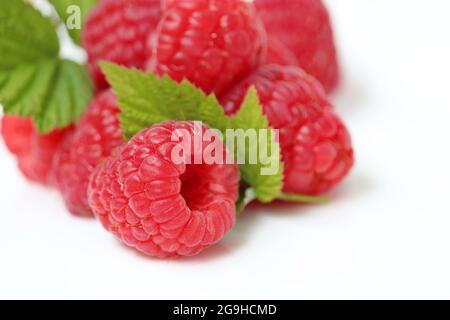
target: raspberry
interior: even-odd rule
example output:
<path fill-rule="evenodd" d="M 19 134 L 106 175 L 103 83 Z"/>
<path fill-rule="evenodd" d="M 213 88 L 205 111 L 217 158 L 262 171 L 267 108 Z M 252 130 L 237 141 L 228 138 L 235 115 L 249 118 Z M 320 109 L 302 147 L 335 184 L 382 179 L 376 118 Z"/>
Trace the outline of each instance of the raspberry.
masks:
<path fill-rule="evenodd" d="M 326 8 L 321 0 L 255 0 L 255 5 L 264 23 L 269 36 L 269 53 L 268 62 L 273 63 L 292 64 L 292 60 L 280 60 L 280 57 L 278 41 L 282 42 L 296 57 L 299 64 L 305 71 L 318 79 L 323 85 L 326 91 L 329 92 L 335 88 L 338 82 L 339 74 L 336 49 L 335 48 L 332 29 L 328 12 Z M 289 53 L 283 53 L 284 57 Z M 281 49 L 282 53 L 287 51 Z"/>
<path fill-rule="evenodd" d="M 4 116 L 2 120 L 2 134 L 4 141 L 11 153 L 15 155 L 17 159 L 19 168 L 25 177 L 29 180 L 49 185 L 53 181 L 51 168 L 54 156 L 59 146 L 65 135 L 69 133 L 71 129 L 65 129 L 55 130 L 47 134 L 42 135 L 38 134 L 31 119 L 14 116 Z"/>
<path fill-rule="evenodd" d="M 110 91 L 105 91 L 97 96 L 90 105 L 87 112 L 82 118 L 71 136 L 67 137 L 62 145 L 55 158 L 54 169 L 56 179 L 56 183 L 63 197 L 70 212 L 74 214 L 83 216 L 92 215 L 90 208 L 87 201 L 87 189 L 90 176 L 100 161 L 104 158 L 110 155 L 112 150 L 124 142 L 122 137 L 118 118 L 117 117 L 119 110 L 117 104 L 115 95 Z"/>
<path fill-rule="evenodd" d="M 265 57 L 266 45 L 266 38 L 265 31 L 253 5 L 243 0 L 169 0 L 155 36 L 152 57 L 149 65 L 149 69 L 159 75 L 167 74 L 178 82 L 186 78 L 207 93 L 221 94 L 232 84 L 241 79 L 249 72 L 256 68 Z"/>
<path fill-rule="evenodd" d="M 322 87 L 318 81 L 297 67 L 291 66 L 268 65 L 263 67 L 234 87 L 221 101 L 227 113 L 232 114 L 237 111 L 248 89 L 253 84 L 256 88 L 260 99 L 271 126 L 280 130 L 280 142 L 285 169 L 284 191 L 289 193 L 308 194 L 314 195 L 326 192 L 339 183 L 349 172 L 353 164 L 353 152 L 350 135 L 344 125 L 335 113 L 331 105 L 328 101 Z"/>
<path fill-rule="evenodd" d="M 126 144 L 116 150 L 108 160 L 96 169 L 91 178 L 88 194 L 91 207 L 106 229 L 114 234 L 127 245 L 153 257 L 168 257 L 193 255 L 218 241 L 231 230 L 235 221 L 235 203 L 238 197 L 239 171 L 235 164 L 210 164 L 194 162 L 195 157 L 199 155 L 200 149 L 187 150 L 181 164 L 172 160 L 172 149 L 181 144 L 171 137 L 179 130 L 185 130 L 192 140 L 199 127 L 191 122 L 177 122 L 171 121 L 153 126 L 140 132 Z M 202 142 L 203 151 L 213 142 Z"/>
<path fill-rule="evenodd" d="M 270 61 L 270 65 L 271 64 L 290 65 L 297 66 L 299 65 L 297 58 L 293 52 L 289 49 L 280 41 L 275 38 L 271 38 L 268 49 L 268 56 L 267 60 Z"/>
<path fill-rule="evenodd" d="M 143 70 L 147 59 L 146 54 L 146 43 L 148 35 L 155 30 L 161 15 L 161 7 L 160 0 L 103 0 L 92 12 L 88 18 L 83 33 L 83 45 L 86 50 L 88 55 L 89 67 L 99 90 L 108 88 L 109 86 L 98 64 L 102 60 L 111 61 L 129 67 L 135 67 Z"/>

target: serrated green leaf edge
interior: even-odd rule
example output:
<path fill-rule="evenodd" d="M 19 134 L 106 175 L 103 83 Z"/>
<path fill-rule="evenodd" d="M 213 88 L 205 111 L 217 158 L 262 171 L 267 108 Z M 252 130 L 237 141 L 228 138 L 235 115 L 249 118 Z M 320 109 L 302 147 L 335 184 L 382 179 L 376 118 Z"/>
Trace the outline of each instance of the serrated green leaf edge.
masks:
<path fill-rule="evenodd" d="M 257 199 L 262 202 L 271 202 L 281 193 L 283 182 L 283 164 L 281 160 L 280 145 L 274 139 L 276 134 L 269 125 L 267 118 L 264 114 L 255 88 L 251 87 L 241 106 L 240 110 L 234 115 L 229 118 L 230 128 L 249 128 L 259 130 L 268 130 L 269 137 L 268 137 L 266 150 L 273 150 L 274 154 L 270 154 L 271 159 L 277 162 L 278 169 L 276 173 L 272 175 L 263 175 L 256 173 L 261 170 L 262 166 L 258 165 L 247 165 L 248 169 L 241 172 L 244 180 L 256 179 L 256 183 L 250 184 L 254 189 Z M 252 151 L 261 147 L 261 143 L 257 145 L 247 145 L 246 152 L 246 158 Z M 261 153 L 257 152 L 258 156 Z M 230 143 L 226 141 L 227 145 Z"/>

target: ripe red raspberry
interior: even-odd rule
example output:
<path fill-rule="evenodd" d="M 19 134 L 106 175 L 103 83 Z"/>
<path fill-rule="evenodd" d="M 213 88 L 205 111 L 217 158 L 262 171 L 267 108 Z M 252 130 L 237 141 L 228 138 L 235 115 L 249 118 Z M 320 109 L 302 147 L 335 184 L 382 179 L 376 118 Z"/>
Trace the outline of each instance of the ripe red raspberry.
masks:
<path fill-rule="evenodd" d="M 173 148 L 182 144 L 171 136 L 184 129 L 191 140 L 198 131 L 198 126 L 191 122 L 176 122 L 172 121 L 156 125 L 139 133 L 125 145 L 116 150 L 110 158 L 97 169 L 91 178 L 88 194 L 91 207 L 106 229 L 113 233 L 126 244 L 148 255 L 161 258 L 165 257 L 193 255 L 218 241 L 231 230 L 235 221 L 235 203 L 238 197 L 239 171 L 235 164 L 200 164 L 193 161 L 213 142 L 203 142 L 200 149 L 187 150 L 181 163 L 173 161 L 172 152 Z"/>
<path fill-rule="evenodd" d="M 61 193 L 71 214 L 84 216 L 93 215 L 87 200 L 87 189 L 90 176 L 101 160 L 110 155 L 112 150 L 124 142 L 121 133 L 118 117 L 119 108 L 118 108 L 115 95 L 110 91 L 105 91 L 97 96 L 90 105 L 87 112 L 82 118 L 71 136 L 67 137 L 63 143 L 55 158 L 54 169 L 57 186 Z"/>
<path fill-rule="evenodd" d="M 299 63 L 295 54 L 287 47 L 282 42 L 277 39 L 272 37 L 270 40 L 268 50 L 268 57 L 267 59 L 271 65 L 272 64 L 299 66 Z"/>
<path fill-rule="evenodd" d="M 292 60 L 280 60 L 280 56 L 287 56 L 289 49 L 295 55 L 299 64 L 305 71 L 318 79 L 323 85 L 326 91 L 329 92 L 335 88 L 339 79 L 339 74 L 337 58 L 332 29 L 328 12 L 326 8 L 321 0 L 255 0 L 255 5 L 264 23 L 269 36 L 269 52 L 268 63 L 288 64 L 292 64 Z M 277 42 L 281 42 L 288 48 L 286 49 L 280 48 Z"/>
<path fill-rule="evenodd" d="M 164 13 L 153 42 L 154 46 L 151 60 L 148 68 L 159 75 L 166 74 L 179 82 L 185 77 L 207 93 L 221 94 L 232 84 L 241 79 L 249 72 L 256 68 L 265 57 L 266 45 L 266 38 L 265 31 L 260 20 L 257 16 L 253 5 L 243 0 L 168 0 L 166 4 Z"/>
<path fill-rule="evenodd" d="M 227 113 L 231 114 L 237 111 L 248 89 L 251 85 L 255 86 L 267 117 L 272 127 L 280 130 L 280 142 L 285 169 L 284 191 L 289 193 L 306 194 L 314 195 L 326 192 L 336 185 L 347 175 L 353 164 L 353 152 L 350 136 L 346 128 L 334 111 L 327 98 L 319 82 L 299 68 L 291 66 L 284 67 L 276 65 L 269 65 L 262 68 L 235 86 L 221 101 Z"/>
<path fill-rule="evenodd" d="M 2 120 L 2 128 L 1 132 L 6 145 L 12 154 L 16 156 L 19 168 L 25 177 L 32 181 L 44 184 L 51 184 L 52 180 L 52 171 L 51 169 L 54 156 L 56 151 L 64 137 L 72 129 L 67 129 L 55 130 L 47 134 L 41 135 L 37 132 L 31 119 L 14 116 L 4 116 Z"/>
<path fill-rule="evenodd" d="M 146 41 L 148 36 L 156 27 L 161 15 L 161 7 L 160 0 L 102 0 L 87 19 L 83 34 L 83 45 L 87 52 L 90 69 L 98 89 L 105 89 L 109 87 L 103 74 L 98 64 L 102 60 L 111 61 L 129 67 L 135 67 L 140 69 L 144 69 L 147 58 L 146 53 Z"/>

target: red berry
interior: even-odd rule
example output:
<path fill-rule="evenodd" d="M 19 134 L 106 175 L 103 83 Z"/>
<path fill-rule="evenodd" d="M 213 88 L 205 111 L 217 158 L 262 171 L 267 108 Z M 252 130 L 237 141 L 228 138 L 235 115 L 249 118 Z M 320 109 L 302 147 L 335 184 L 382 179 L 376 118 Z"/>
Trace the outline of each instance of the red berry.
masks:
<path fill-rule="evenodd" d="M 47 134 L 41 135 L 37 132 L 31 119 L 14 116 L 4 116 L 2 120 L 2 128 L 1 132 L 4 140 L 8 148 L 17 158 L 19 168 L 25 177 L 32 181 L 38 182 L 44 184 L 51 184 L 53 178 L 51 169 L 54 156 L 64 136 L 68 134 L 71 129 L 55 130 Z"/>
<path fill-rule="evenodd" d="M 299 68 L 291 66 L 284 67 L 276 65 L 269 65 L 262 68 L 235 86 L 221 101 L 227 113 L 231 114 L 237 111 L 247 91 L 251 85 L 255 86 L 267 117 L 272 127 L 280 130 L 280 142 L 285 169 L 284 191 L 289 193 L 308 194 L 314 195 L 326 192 L 336 185 L 347 175 L 353 164 L 353 152 L 350 135 L 327 99 L 323 89 L 319 82 Z"/>
<path fill-rule="evenodd" d="M 266 45 L 266 39 L 265 30 L 256 14 L 254 5 L 243 0 L 169 0 L 166 4 L 164 13 L 153 42 L 154 46 L 151 60 L 149 64 L 150 70 L 160 75 L 167 74 L 175 80 L 180 81 L 185 78 L 189 80 L 207 93 L 213 92 L 220 94 L 235 82 L 257 67 L 265 57 Z"/>
<path fill-rule="evenodd" d="M 195 149 L 191 152 L 187 150 L 181 163 L 173 161 L 172 152 L 173 148 L 181 144 L 172 136 L 179 130 L 185 130 L 190 138 L 194 140 L 194 132 L 198 132 L 198 127 L 191 122 L 176 122 L 172 121 L 156 125 L 139 133 L 126 144 L 119 149 L 104 163 L 97 169 L 91 178 L 88 194 L 91 207 L 106 229 L 114 234 L 126 244 L 148 255 L 156 257 L 167 257 L 192 255 L 217 242 L 232 229 L 235 221 L 235 203 L 238 197 L 239 171 L 235 164 L 195 164 L 194 158 L 202 155 L 201 150 Z M 201 142 L 202 151 L 212 142 Z"/>
<path fill-rule="evenodd" d="M 121 133 L 118 117 L 117 117 L 119 110 L 115 96 L 111 91 L 105 91 L 97 96 L 90 105 L 87 112 L 82 118 L 71 136 L 66 138 L 55 158 L 54 169 L 56 179 L 56 183 L 63 197 L 70 212 L 76 215 L 80 215 L 84 216 L 92 214 L 87 199 L 87 189 L 90 176 L 101 160 L 110 155 L 112 150 L 124 142 Z"/>
<path fill-rule="evenodd" d="M 338 82 L 339 74 L 337 58 L 332 29 L 328 12 L 326 8 L 321 0 L 255 0 L 255 5 L 264 23 L 269 36 L 269 52 L 268 63 L 292 64 L 292 60 L 280 60 L 280 56 L 290 55 L 287 53 L 278 53 L 289 50 L 293 53 L 301 67 L 308 73 L 317 78 L 328 92 L 335 88 Z M 288 49 L 279 49 L 278 41 L 283 43 Z"/>
<path fill-rule="evenodd" d="M 147 58 L 146 53 L 146 43 L 148 35 L 155 30 L 161 15 L 161 7 L 160 0 L 103 0 L 99 4 L 91 13 L 86 22 L 83 35 L 83 45 L 87 52 L 90 69 L 98 89 L 105 89 L 109 87 L 103 74 L 99 66 L 99 61 L 104 60 L 111 61 L 129 67 L 135 67 L 140 69 L 144 69 Z"/>
<path fill-rule="evenodd" d="M 270 40 L 268 50 L 268 56 L 267 60 L 272 64 L 287 65 L 298 66 L 299 64 L 296 55 L 285 45 L 277 39 L 272 37 Z"/>

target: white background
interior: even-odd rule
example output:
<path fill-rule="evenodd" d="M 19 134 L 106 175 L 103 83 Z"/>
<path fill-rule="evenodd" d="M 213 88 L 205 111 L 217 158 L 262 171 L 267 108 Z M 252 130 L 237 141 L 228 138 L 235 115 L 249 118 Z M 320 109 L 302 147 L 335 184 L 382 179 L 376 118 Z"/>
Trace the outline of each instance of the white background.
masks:
<path fill-rule="evenodd" d="M 446 0 L 422 1 L 400 0 L 336 0 L 328 2 L 333 17 L 345 78 L 342 86 L 334 98 L 336 106 L 353 134 L 357 165 L 348 180 L 332 194 L 333 200 L 330 204 L 317 206 L 259 207 L 250 210 L 239 220 L 236 228 L 221 244 L 194 258 L 164 261 L 146 258 L 122 246 L 94 220 L 74 218 L 67 213 L 57 193 L 28 183 L 21 177 L 12 158 L 1 145 L 0 150 L 0 298 L 146 298 L 150 299 L 263 298 L 450 298 L 450 145 L 448 139 L 450 135 L 450 2 Z"/>

